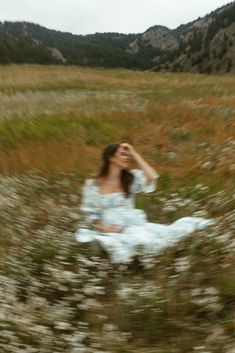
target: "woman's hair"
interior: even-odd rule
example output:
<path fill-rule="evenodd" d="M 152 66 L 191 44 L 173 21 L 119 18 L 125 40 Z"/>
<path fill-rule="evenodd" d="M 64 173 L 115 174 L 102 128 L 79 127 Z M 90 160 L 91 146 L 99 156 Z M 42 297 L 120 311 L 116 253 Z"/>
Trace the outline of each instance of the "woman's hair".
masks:
<path fill-rule="evenodd" d="M 109 144 L 103 149 L 102 156 L 102 165 L 96 177 L 96 178 L 103 177 L 107 176 L 109 172 L 110 160 L 108 159 L 112 156 L 114 156 L 118 149 L 120 145 L 121 144 L 115 143 L 113 144 Z M 127 198 L 130 194 L 130 186 L 134 178 L 133 174 L 126 169 L 122 169 L 121 174 L 121 184 L 124 190 L 126 197 Z"/>

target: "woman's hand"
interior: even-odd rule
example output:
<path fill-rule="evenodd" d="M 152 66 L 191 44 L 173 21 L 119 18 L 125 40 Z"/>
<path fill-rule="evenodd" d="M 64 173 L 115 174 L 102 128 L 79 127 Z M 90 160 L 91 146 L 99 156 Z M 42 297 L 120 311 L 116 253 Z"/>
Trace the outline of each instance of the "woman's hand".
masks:
<path fill-rule="evenodd" d="M 120 149 L 122 149 L 124 151 L 128 151 L 129 155 L 134 158 L 136 153 L 137 153 L 135 149 L 131 144 L 127 143 L 121 143 L 120 145 Z"/>
<path fill-rule="evenodd" d="M 99 220 L 95 220 L 93 224 L 94 227 L 102 232 L 106 233 L 110 232 L 117 233 L 121 233 L 123 229 L 120 227 L 116 225 L 114 225 L 110 226 L 103 223 Z"/>
<path fill-rule="evenodd" d="M 159 175 L 157 171 L 148 163 L 147 163 L 141 155 L 135 150 L 133 146 L 127 143 L 121 143 L 120 145 L 123 149 L 124 150 L 128 150 L 129 153 L 132 158 L 133 156 L 133 160 L 137 163 L 138 167 L 144 171 L 145 175 L 149 181 L 149 182 L 159 177 Z"/>
<path fill-rule="evenodd" d="M 118 226 L 114 225 L 113 226 L 103 225 L 101 229 L 102 232 L 107 233 L 105 232 L 112 233 L 120 233 L 122 232 L 122 228 Z"/>

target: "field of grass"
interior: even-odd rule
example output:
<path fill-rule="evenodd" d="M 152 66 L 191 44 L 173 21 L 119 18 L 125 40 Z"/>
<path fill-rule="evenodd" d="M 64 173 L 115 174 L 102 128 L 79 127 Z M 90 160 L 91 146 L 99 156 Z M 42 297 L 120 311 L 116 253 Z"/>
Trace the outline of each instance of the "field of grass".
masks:
<path fill-rule="evenodd" d="M 0 171 L 1 175 L 19 175 L 32 168 L 42 171 L 43 175 L 51 176 L 59 172 L 78 173 L 82 180 L 98 166 L 102 149 L 106 143 L 126 141 L 133 144 L 136 148 L 159 172 L 172 186 L 192 184 L 203 182 L 214 191 L 224 188 L 231 189 L 235 167 L 234 155 L 235 115 L 235 83 L 233 77 L 196 75 L 181 73 L 163 73 L 141 72 L 119 69 L 114 70 L 72 67 L 25 65 L 0 67 L 0 144 L 1 148 Z"/>
<path fill-rule="evenodd" d="M 235 78 L 227 76 L 205 75 L 183 73 L 160 73 L 133 71 L 122 69 L 83 68 L 72 66 L 9 65 L 0 67 L 0 305 L 0 353 L 7 353 L 182 353 L 235 353 L 235 347 L 235 123 Z M 107 255 L 96 243 L 80 246 L 72 235 L 83 221 L 79 208 L 83 181 L 98 171 L 102 148 L 110 142 L 129 142 L 160 174 L 156 192 L 137 196 L 137 207 L 145 209 L 150 221 L 166 224 L 184 216 L 195 215 L 215 218 L 218 223 L 203 231 L 198 231 L 154 257 L 137 256 L 131 265 L 117 267 L 111 264 Z"/>

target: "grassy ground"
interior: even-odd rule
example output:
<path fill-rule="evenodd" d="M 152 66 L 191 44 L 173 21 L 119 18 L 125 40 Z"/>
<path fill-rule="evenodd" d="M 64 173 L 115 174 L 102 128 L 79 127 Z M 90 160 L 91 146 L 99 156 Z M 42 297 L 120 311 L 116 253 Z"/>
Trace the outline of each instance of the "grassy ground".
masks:
<path fill-rule="evenodd" d="M 115 70 L 59 66 L 11 65 L 0 68 L 0 299 L 0 350 L 4 353 L 53 353 L 61 352 L 72 353 L 129 353 L 133 352 L 158 353 L 233 353 L 235 348 L 235 256 L 235 212 L 234 178 L 235 164 L 235 82 L 233 77 L 211 76 L 193 74 L 140 72 L 121 69 Z M 197 231 L 174 246 L 167 248 L 160 255 L 149 258 L 139 255 L 131 265 L 117 268 L 111 264 L 108 257 L 96 243 L 80 247 L 72 235 L 82 222 L 79 206 L 82 181 L 98 170 L 102 148 L 109 142 L 130 142 L 160 174 L 157 192 L 137 196 L 137 206 L 147 212 L 150 222 L 168 223 L 185 216 L 196 215 L 215 218 L 218 223 L 203 231 Z"/>
<path fill-rule="evenodd" d="M 167 73 L 139 72 L 121 69 L 111 70 L 72 67 L 25 65 L 11 65 L 0 69 L 0 114 L 1 118 L 0 131 L 0 144 L 1 148 L 0 171 L 3 175 L 22 174 L 26 170 L 33 168 L 42 171 L 44 175 L 50 176 L 60 172 L 78 172 L 83 178 L 99 164 L 101 149 L 106 143 L 125 141 L 132 143 L 152 164 L 168 182 L 177 186 L 203 182 L 214 191 L 222 188 L 231 189 L 235 167 L 233 144 L 235 128 L 234 111 L 235 107 L 234 78 L 217 76 L 195 75 L 180 73 L 171 74 Z M 217 178 L 211 178 L 212 172 Z"/>

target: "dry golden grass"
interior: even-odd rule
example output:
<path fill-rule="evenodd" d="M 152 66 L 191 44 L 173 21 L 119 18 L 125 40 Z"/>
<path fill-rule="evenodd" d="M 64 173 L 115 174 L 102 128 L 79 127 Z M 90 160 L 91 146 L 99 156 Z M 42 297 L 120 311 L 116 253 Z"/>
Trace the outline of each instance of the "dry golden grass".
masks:
<path fill-rule="evenodd" d="M 164 73 L 144 72 L 119 69 L 85 68 L 74 66 L 9 65 L 0 67 L 0 110 L 1 114 L 0 133 L 1 154 L 0 173 L 5 175 L 20 174 L 31 168 L 36 168 L 48 176 L 60 172 L 78 172 L 83 175 L 94 172 L 98 166 L 102 148 L 109 142 L 129 141 L 161 173 L 165 173 L 177 180 L 183 180 L 190 171 L 204 180 L 210 180 L 212 170 L 200 167 L 200 159 L 214 163 L 213 171 L 218 177 L 224 179 L 224 185 L 231 187 L 234 162 L 233 150 L 226 147 L 235 136 L 234 104 L 235 100 L 235 78 L 219 76 L 182 73 Z M 223 157 L 226 162 L 224 166 L 216 162 L 215 150 L 223 150 Z M 208 146 L 209 150 L 198 148 L 202 143 Z"/>

